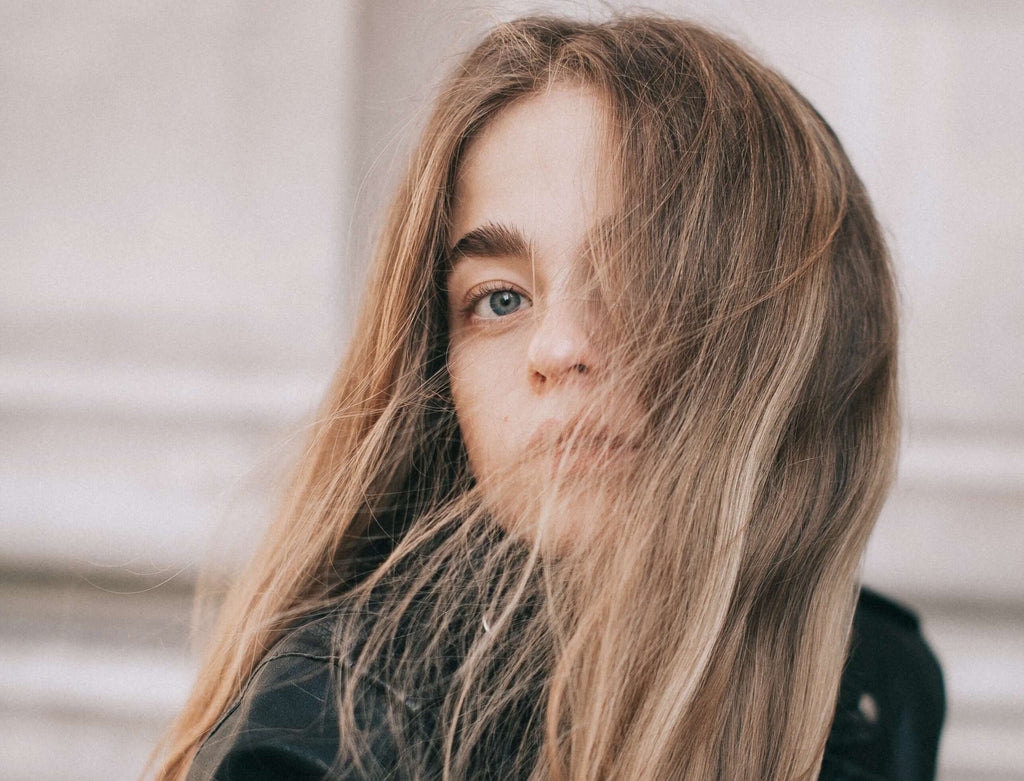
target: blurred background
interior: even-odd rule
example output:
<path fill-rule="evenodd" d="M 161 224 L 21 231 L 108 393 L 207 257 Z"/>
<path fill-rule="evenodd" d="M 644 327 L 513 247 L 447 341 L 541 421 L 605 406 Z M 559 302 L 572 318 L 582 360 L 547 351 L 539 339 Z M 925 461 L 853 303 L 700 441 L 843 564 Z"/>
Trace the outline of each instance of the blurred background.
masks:
<path fill-rule="evenodd" d="M 105 779 L 134 777 L 190 686 L 196 668 L 189 644 L 191 600 L 200 566 L 229 572 L 267 520 L 268 503 L 345 346 L 380 213 L 439 79 L 482 30 L 501 19 L 543 9 L 596 17 L 621 3 L 370 0 L 247 3 L 240 0 L 3 0 L 0 5 L 0 736 L 0 779 Z M 838 2 L 676 1 L 646 6 L 709 23 L 745 43 L 795 83 L 833 124 L 867 185 L 891 241 L 902 286 L 905 434 L 898 482 L 868 550 L 865 581 L 915 608 L 945 670 L 949 708 L 941 755 L 941 779 L 964 781 L 1024 778 L 1024 219 L 1023 3 L 947 0 Z"/>

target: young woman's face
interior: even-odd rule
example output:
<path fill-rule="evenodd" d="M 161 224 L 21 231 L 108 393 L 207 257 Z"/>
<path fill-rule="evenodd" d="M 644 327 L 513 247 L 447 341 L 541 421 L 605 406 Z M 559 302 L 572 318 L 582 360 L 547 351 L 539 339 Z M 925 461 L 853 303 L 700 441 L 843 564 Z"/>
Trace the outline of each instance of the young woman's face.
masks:
<path fill-rule="evenodd" d="M 450 335 L 449 366 L 451 386 L 460 427 L 474 475 L 481 481 L 536 451 L 551 447 L 607 378 L 606 354 L 601 345 L 601 304 L 588 291 L 581 255 L 589 234 L 616 210 L 616 175 L 604 150 L 606 113 L 595 93 L 572 87 L 558 85 L 508 106 L 470 143 L 456 183 L 450 251 L 453 265 L 447 279 Z M 628 437 L 634 406 L 623 401 L 608 413 L 583 442 L 619 442 Z M 553 473 L 542 463 L 535 472 L 540 481 Z"/>

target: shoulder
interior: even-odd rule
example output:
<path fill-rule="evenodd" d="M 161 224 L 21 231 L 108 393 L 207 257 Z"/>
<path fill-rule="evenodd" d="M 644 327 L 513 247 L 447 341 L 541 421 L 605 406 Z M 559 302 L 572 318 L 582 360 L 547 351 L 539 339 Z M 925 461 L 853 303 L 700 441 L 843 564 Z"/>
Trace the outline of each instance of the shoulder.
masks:
<path fill-rule="evenodd" d="M 922 634 L 918 617 L 907 607 L 865 587 L 861 592 L 854 621 L 849 664 L 850 670 L 871 681 L 888 697 L 888 701 L 906 718 L 914 717 L 917 727 L 931 726 L 938 733 L 945 710 L 944 687 L 941 668 L 933 651 Z"/>
<path fill-rule="evenodd" d="M 403 710 L 408 718 L 415 717 L 418 704 L 390 689 L 382 680 L 372 675 L 361 677 L 354 704 L 356 723 L 362 742 L 362 751 L 341 751 L 337 702 L 339 688 L 350 667 L 350 659 L 337 659 L 332 646 L 337 623 L 345 617 L 338 610 L 312 617 L 287 634 L 272 648 L 254 672 L 237 701 L 224 714 L 198 752 L 189 773 L 188 780 L 270 779 L 385 778 L 392 776 L 397 750 L 391 738 L 389 715 Z"/>
<path fill-rule="evenodd" d="M 842 678 L 839 699 L 822 769 L 822 779 L 934 779 L 938 743 L 945 712 L 944 684 L 939 663 L 921 632 L 918 616 L 907 607 L 870 589 L 863 589 L 858 601 L 848 657 Z"/>

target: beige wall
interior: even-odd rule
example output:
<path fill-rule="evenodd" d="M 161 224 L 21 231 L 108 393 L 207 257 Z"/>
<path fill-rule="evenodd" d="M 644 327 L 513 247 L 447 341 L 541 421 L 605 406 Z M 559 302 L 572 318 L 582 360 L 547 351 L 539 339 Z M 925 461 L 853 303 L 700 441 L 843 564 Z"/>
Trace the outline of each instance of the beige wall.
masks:
<path fill-rule="evenodd" d="M 266 477 L 293 444 L 284 437 L 317 402 L 341 349 L 348 312 L 346 242 L 352 174 L 357 6 L 343 3 L 242 2 L 227 0 L 0 2 L 0 603 L 0 779 L 131 779 L 190 684 L 193 666 L 187 651 L 188 602 L 195 566 L 213 550 L 241 553 L 263 520 Z"/>
<path fill-rule="evenodd" d="M 316 403 L 344 344 L 379 207 L 423 116 L 424 98 L 454 56 L 488 23 L 524 10 L 601 11 L 599 3 L 341 2 L 247 4 L 231 0 L 149 3 L 107 1 L 0 4 L 0 524 L 0 604 L 0 735 L 0 778 L 102 778 L 131 776 L 160 725 L 179 703 L 193 669 L 184 644 L 191 574 L 212 548 L 241 554 L 265 514 L 268 477 L 296 442 L 288 438 Z M 703 19 L 747 42 L 799 86 L 837 129 L 875 200 L 895 252 L 903 290 L 906 433 L 899 480 L 868 553 L 866 580 L 917 606 L 946 670 L 951 709 L 942 757 L 943 779 L 1024 777 L 1024 646 L 1024 370 L 1023 264 L 1024 104 L 1018 98 L 1024 48 L 1024 6 L 1010 3 L 655 2 L 658 9 Z"/>

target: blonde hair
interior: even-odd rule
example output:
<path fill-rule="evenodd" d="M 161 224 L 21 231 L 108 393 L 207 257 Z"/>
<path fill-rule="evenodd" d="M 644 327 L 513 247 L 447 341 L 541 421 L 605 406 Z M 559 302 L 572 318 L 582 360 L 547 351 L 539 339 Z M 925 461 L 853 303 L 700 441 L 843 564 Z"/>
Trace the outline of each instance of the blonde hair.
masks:
<path fill-rule="evenodd" d="M 491 752 L 513 750 L 514 771 L 532 778 L 813 778 L 820 764 L 834 709 L 855 602 L 860 557 L 889 485 L 897 441 L 895 296 L 888 255 L 863 187 L 829 126 L 791 85 L 730 41 L 694 24 L 643 14 L 597 24 L 533 17 L 499 25 L 461 62 L 441 91 L 382 234 L 364 309 L 279 514 L 222 608 L 216 635 L 188 703 L 168 734 L 158 778 L 183 779 L 199 746 L 285 628 L 313 610 L 345 600 L 352 618 L 335 637 L 338 657 L 349 661 L 338 681 L 341 745 L 357 756 L 361 745 L 352 705 L 362 677 L 373 672 L 401 692 L 435 694 L 435 745 L 446 777 L 465 777 Z M 497 112 L 555 82 L 595 89 L 608 109 L 623 206 L 586 254 L 592 285 L 607 309 L 615 386 L 644 399 L 643 446 L 627 476 L 601 484 L 602 510 L 589 543 L 551 555 L 539 541 L 562 509 L 592 483 L 562 479 L 506 511 L 537 532 L 504 536 L 468 467 L 448 386 L 445 277 L 454 178 L 468 144 Z M 406 736 L 404 778 L 425 773 L 429 758 L 397 713 L 389 716 L 398 740 Z M 598 388 L 580 420 L 608 407 Z"/>

